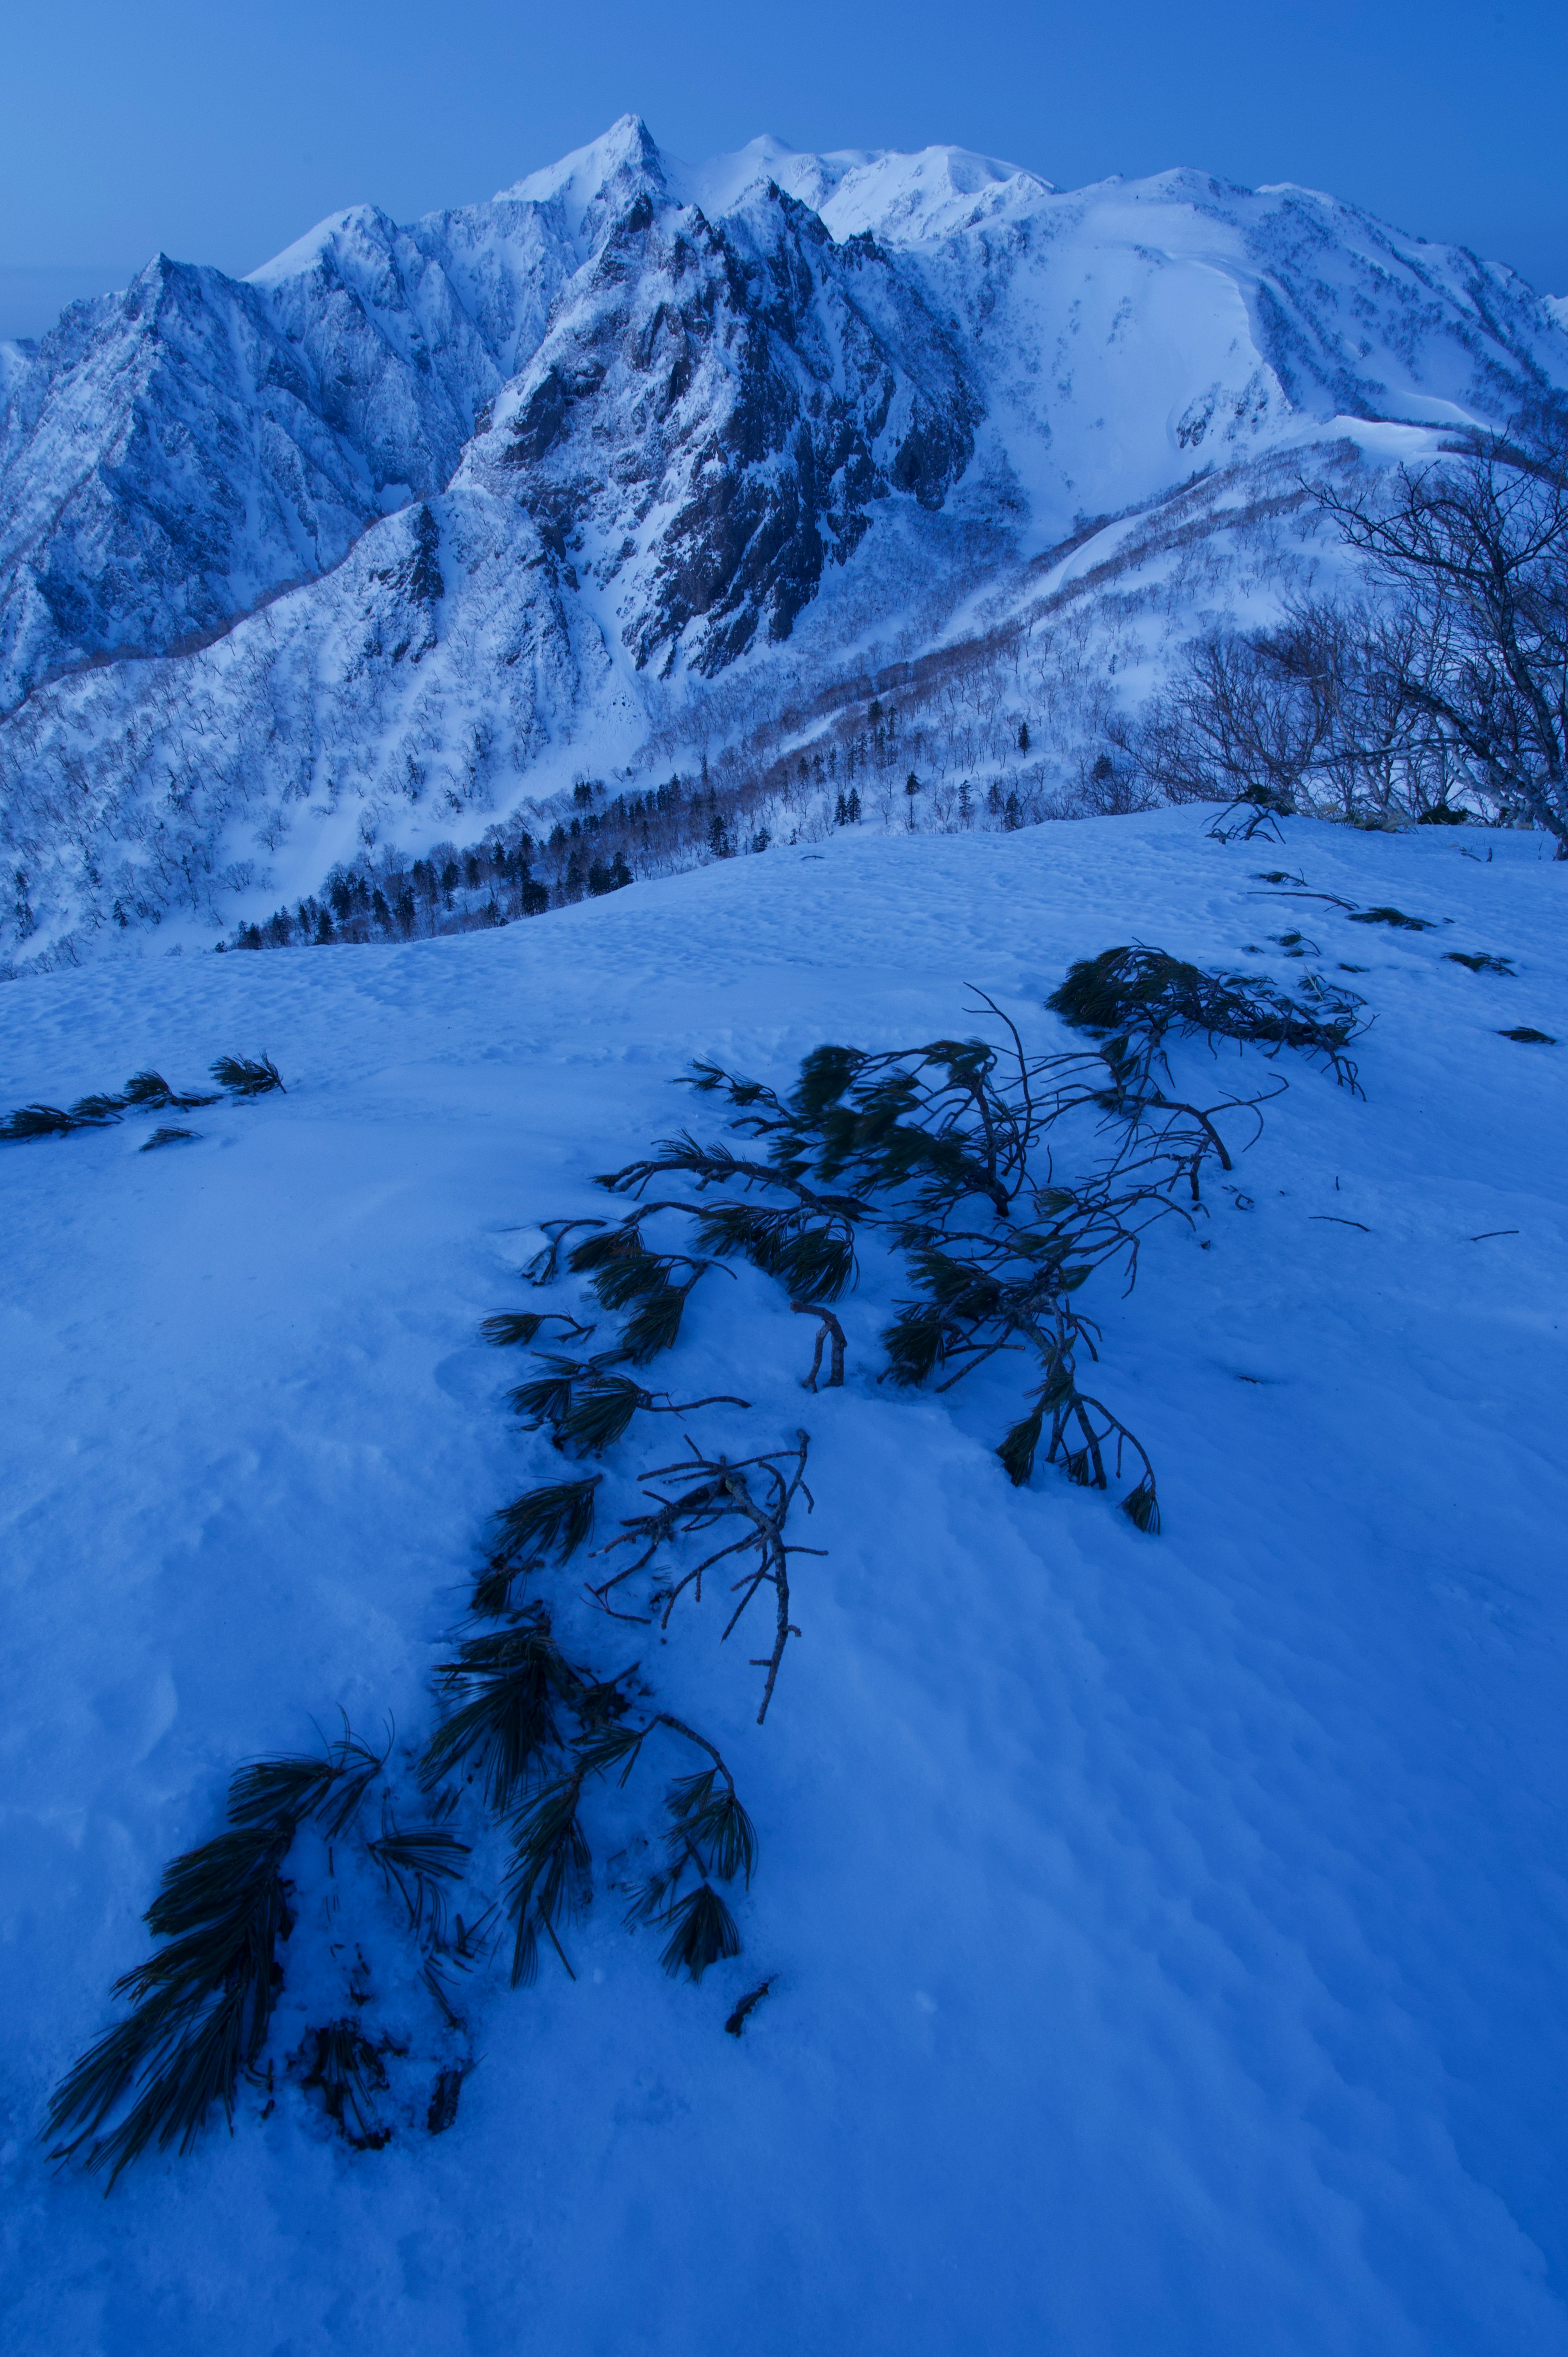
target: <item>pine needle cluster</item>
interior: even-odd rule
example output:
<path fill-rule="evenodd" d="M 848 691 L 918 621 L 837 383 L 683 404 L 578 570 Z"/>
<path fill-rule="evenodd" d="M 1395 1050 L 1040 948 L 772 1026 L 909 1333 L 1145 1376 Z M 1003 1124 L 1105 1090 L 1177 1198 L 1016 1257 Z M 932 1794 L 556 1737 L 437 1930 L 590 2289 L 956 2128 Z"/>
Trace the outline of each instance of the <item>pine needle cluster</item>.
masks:
<path fill-rule="evenodd" d="M 165 1945 L 114 1988 L 132 2010 L 86 2053 L 54 2094 L 47 2125 L 54 2158 L 107 2170 L 111 2187 L 125 2167 L 152 2148 L 188 2152 L 215 2104 L 231 2120 L 242 2079 L 273 2091 L 274 2066 L 259 2067 L 285 1975 L 277 1952 L 297 1931 L 295 1889 L 287 1873 L 299 1834 L 313 1825 L 326 1846 L 329 1889 L 345 1888 L 346 1845 L 377 1870 L 387 1895 L 400 1903 L 425 1988 L 446 2029 L 466 2040 L 467 2022 L 453 1999 L 452 1975 L 470 1972 L 481 1955 L 482 1937 L 450 1909 L 454 1887 L 464 1878 L 473 1846 L 440 1822 L 400 1825 L 393 1813 L 386 1749 L 375 1752 L 346 1731 L 321 1753 L 262 1760 L 242 1768 L 231 1781 L 226 1832 L 170 1865 L 146 1920 Z M 393 2134 L 377 2102 L 389 2089 L 388 2060 L 408 2050 L 387 2034 L 372 2038 L 359 2017 L 334 2018 L 308 2030 L 288 2070 L 303 2091 L 316 2093 L 333 2129 L 358 2150 L 381 2149 Z M 431 2107 L 450 2126 L 461 2078 L 472 2061 L 443 2063 Z M 347 1994 L 357 2007 L 370 1997 L 362 1947 L 355 1941 Z M 381 1782 L 381 1832 L 371 1836 L 360 1824 L 368 1795 Z"/>
<path fill-rule="evenodd" d="M 639 1664 L 603 1681 L 569 1659 L 557 1641 L 547 1609 L 537 1603 L 513 1616 L 510 1626 L 467 1638 L 442 1669 L 448 1707 L 420 1763 L 421 1780 L 432 1792 L 456 1774 L 481 1786 L 486 1807 L 505 1829 L 509 1853 L 504 1905 L 511 1928 L 510 1977 L 515 1986 L 535 1980 L 542 1938 L 572 1975 L 562 1934 L 585 1914 L 592 1896 L 592 1849 L 584 1817 L 587 1792 L 608 1777 L 625 1788 L 651 1738 L 663 1734 L 704 1753 L 708 1765 L 671 1783 L 665 1793 L 665 1862 L 636 1893 L 627 1921 L 668 1926 L 664 1969 L 699 1980 L 711 1963 L 739 1951 L 739 1934 L 715 1884 L 750 1878 L 757 1856 L 755 1832 L 719 1751 L 687 1724 L 660 1710 L 637 1711 L 628 1690 Z M 573 1509 L 552 1503 L 539 1517 L 553 1544 L 572 1551 Z"/>
<path fill-rule="evenodd" d="M 261 2055 L 282 1978 L 275 1951 L 293 1927 L 283 1867 L 301 1825 L 314 1820 L 329 1838 L 342 1836 L 385 1761 L 348 1735 L 320 1756 L 265 1759 L 239 1770 L 230 1786 L 227 1831 L 171 1863 L 145 1921 L 162 1944 L 148 1961 L 120 1979 L 113 1993 L 130 2002 L 130 2013 L 90 2049 L 54 2093 L 46 2124 L 57 2159 L 81 2156 L 90 2169 L 107 2169 L 111 2187 L 126 2166 L 152 2146 L 188 2152 L 215 2104 L 231 2123 L 237 2082 Z"/>
<path fill-rule="evenodd" d="M 1355 995 L 1308 975 L 1302 998 L 1292 997 L 1265 977 L 1206 971 L 1161 951 L 1138 945 L 1115 948 L 1075 965 L 1046 1004 L 1075 1028 L 1108 1036 L 1107 1060 L 1120 1065 L 1133 1058 L 1140 1076 L 1146 1075 L 1172 1033 L 1226 1039 L 1273 1053 L 1285 1047 L 1326 1060 L 1340 1078 L 1354 1083 L 1354 1067 L 1345 1062 L 1345 1049 L 1362 1028 L 1362 1002 Z"/>
<path fill-rule="evenodd" d="M 45 1103 L 25 1105 L 0 1118 L 0 1142 L 24 1142 L 113 1125 L 127 1113 L 194 1110 L 220 1103 L 221 1093 L 176 1091 L 158 1072 L 149 1070 L 134 1073 L 118 1094 L 98 1093 L 84 1097 L 67 1109 Z M 252 1099 L 285 1087 L 271 1059 L 252 1060 L 224 1056 L 209 1068 L 222 1092 L 236 1100 Z M 190 1138 L 195 1134 L 179 1128 L 163 1128 L 147 1143 L 160 1145 Z"/>

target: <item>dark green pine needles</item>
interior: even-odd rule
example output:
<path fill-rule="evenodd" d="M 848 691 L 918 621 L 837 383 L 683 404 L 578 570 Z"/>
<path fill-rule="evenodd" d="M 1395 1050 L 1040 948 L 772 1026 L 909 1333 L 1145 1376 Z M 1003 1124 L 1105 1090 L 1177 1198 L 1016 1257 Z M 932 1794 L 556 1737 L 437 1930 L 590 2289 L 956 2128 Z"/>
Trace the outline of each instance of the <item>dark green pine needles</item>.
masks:
<path fill-rule="evenodd" d="M 84 1097 L 67 1109 L 45 1103 L 27 1104 L 0 1120 L 0 1142 L 23 1142 L 103 1127 L 119 1121 L 126 1112 L 186 1111 L 216 1104 L 220 1099 L 212 1093 L 177 1092 L 156 1071 L 145 1070 L 134 1074 L 118 1095 L 98 1093 Z M 252 1060 L 221 1056 L 211 1067 L 212 1075 L 232 1098 L 251 1099 L 285 1087 L 271 1059 Z M 167 1143 L 191 1136 L 192 1132 L 167 1129 L 152 1143 Z"/>
<path fill-rule="evenodd" d="M 1075 964 L 1046 1004 L 1075 1028 L 1122 1038 L 1146 1060 L 1158 1052 L 1171 1031 L 1221 1038 L 1274 1051 L 1286 1047 L 1326 1060 L 1340 1077 L 1354 1080 L 1354 1068 L 1344 1064 L 1344 1049 L 1361 1028 L 1363 1002 L 1353 994 L 1315 981 L 1305 997 L 1294 998 L 1263 977 L 1209 972 L 1155 948 L 1122 946 Z"/>
<path fill-rule="evenodd" d="M 554 1643 L 548 1614 L 540 1606 L 508 1628 L 465 1640 L 438 1671 L 450 1698 L 447 1713 L 428 1745 L 420 1770 L 421 1781 L 430 1790 L 461 1766 L 481 1778 L 488 1807 L 504 1815 L 534 1776 L 541 1756 L 560 1746 L 560 1711 L 581 1693 L 585 1682 Z"/>
<path fill-rule="evenodd" d="M 252 1763 L 231 1779 L 226 1832 L 170 1864 L 145 1920 L 162 1947 L 114 1986 L 114 1996 L 130 2001 L 131 2012 L 88 2051 L 53 2094 L 46 2125 L 58 2159 L 81 2154 L 91 2169 L 108 2169 L 110 2185 L 149 2145 L 188 2152 L 215 2104 L 231 2121 L 239 2073 L 255 2063 L 264 2042 L 281 1979 L 274 1951 L 293 1923 L 282 1869 L 300 1824 L 313 1818 L 331 1838 L 346 1828 L 384 1761 L 348 1736 L 321 1758 L 286 1757 Z"/>
<path fill-rule="evenodd" d="M 506 1905 L 512 1925 L 511 1976 L 514 1986 L 533 1982 L 542 1937 L 572 1973 L 561 1935 L 587 1907 L 591 1888 L 591 1850 L 582 1814 L 587 1786 L 611 1774 L 624 1787 L 651 1737 L 662 1731 L 703 1751 L 711 1764 L 668 1788 L 666 1862 L 638 1893 L 628 1919 L 669 1926 L 664 1968 L 699 1979 L 711 1962 L 739 1951 L 738 1932 L 713 1882 L 750 1876 L 757 1854 L 755 1832 L 719 1752 L 685 1723 L 660 1711 L 635 1717 L 622 1688 L 631 1671 L 601 1682 L 568 1660 L 555 1641 L 548 1613 L 537 1605 L 516 1618 L 510 1627 L 468 1639 L 444 1667 L 450 1705 L 420 1764 L 421 1781 L 431 1791 L 457 1772 L 479 1781 L 489 1811 L 509 1827 L 511 1855 L 506 1880 Z M 384 1841 L 378 1853 L 396 1873 L 418 1875 L 424 1850 L 388 1852 Z"/>
<path fill-rule="evenodd" d="M 758 1855 L 755 1829 L 736 1793 L 730 1771 L 715 1748 L 680 1719 L 658 1711 L 640 1720 L 587 1722 L 570 1766 L 518 1813 L 507 1900 L 514 1927 L 513 1985 L 532 1983 L 537 1972 L 540 1935 L 548 1939 L 570 1974 L 559 1931 L 585 1911 L 590 1893 L 591 1852 L 580 1818 L 587 1781 L 611 1775 L 624 1787 L 650 1738 L 663 1731 L 706 1754 L 710 1765 L 673 1781 L 665 1791 L 664 1861 L 635 1890 L 625 1919 L 628 1925 L 650 1923 L 669 1933 L 660 1958 L 665 1972 L 698 1982 L 712 1964 L 741 1952 L 739 1931 L 715 1882 L 749 1881 Z"/>

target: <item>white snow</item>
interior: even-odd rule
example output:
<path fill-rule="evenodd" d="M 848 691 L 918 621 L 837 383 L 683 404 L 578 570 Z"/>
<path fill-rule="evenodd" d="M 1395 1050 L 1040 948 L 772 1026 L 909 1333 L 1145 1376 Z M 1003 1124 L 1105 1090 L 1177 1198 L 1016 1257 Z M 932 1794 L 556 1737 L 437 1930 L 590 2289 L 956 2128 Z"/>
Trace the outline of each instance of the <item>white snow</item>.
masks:
<path fill-rule="evenodd" d="M 915 153 L 851 148 L 817 155 L 795 150 L 770 135 L 763 135 L 732 155 L 717 157 L 698 167 L 666 163 L 666 172 L 675 191 L 713 216 L 727 213 L 769 180 L 819 213 L 837 240 L 869 231 L 882 241 L 901 244 L 951 236 L 991 221 L 1024 218 L 1054 192 L 1051 182 L 1018 167 L 951 145 L 935 145 Z"/>
<path fill-rule="evenodd" d="M 1289 822 L 1285 846 L 1216 846 L 1187 812 L 983 837 L 858 837 L 724 864 L 497 932 L 391 949 L 170 957 L 21 980 L 0 996 L 0 1106 L 114 1086 L 146 1062 L 189 1084 L 220 1051 L 274 1055 L 290 1093 L 189 1116 L 199 1144 L 141 1157 L 145 1125 L 4 1150 L 5 1841 L 0 1846 L 0 2283 L 9 2346 L 35 2357 L 341 2357 L 865 2352 L 865 2357 L 1530 2357 L 1566 2350 L 1563 1538 L 1564 873 L 1534 837 L 1434 829 L 1392 839 Z M 743 1392 L 759 1441 L 810 1426 L 817 1506 L 779 1697 L 757 1730 L 755 1670 L 718 1647 L 711 1604 L 644 1663 L 660 1694 L 722 1740 L 763 1840 L 738 1960 L 679 1987 L 602 1898 L 562 1974 L 478 2001 L 476 2069 L 451 2133 L 350 2156 L 292 2090 L 119 2186 L 50 2174 L 34 2138 L 50 2084 L 109 2018 L 108 1984 L 146 1952 L 139 1920 L 166 1859 L 214 1830 L 231 1767 L 350 1719 L 416 1743 L 486 1513 L 552 1459 L 499 1405 L 518 1366 L 475 1342 L 483 1313 L 526 1301 L 515 1273 L 541 1216 L 594 1207 L 591 1176 L 703 1111 L 668 1082 L 698 1052 L 779 1082 L 824 1039 L 886 1046 L 966 1029 L 977 985 L 1042 1042 L 1062 1036 L 1039 1005 L 1070 960 L 1126 940 L 1297 979 L 1271 937 L 1297 923 L 1377 1017 L 1359 1053 L 1364 1102 L 1305 1064 L 1180 1050 L 1176 1074 L 1204 1098 L 1283 1077 L 1262 1137 L 1194 1234 L 1163 1230 L 1128 1300 L 1097 1279 L 1104 1392 L 1152 1448 L 1165 1512 L 1157 1539 L 1051 1472 L 1014 1492 L 991 1456 L 1008 1391 L 897 1397 L 874 1381 L 890 1286 L 874 1268 L 849 1309 L 850 1386 L 806 1400 L 801 1327 L 757 1279 L 698 1291 L 669 1380 Z M 1279 865 L 1321 890 L 1434 920 L 1416 935 L 1263 897 L 1253 873 Z M 721 2026 L 738 1991 L 779 1976 L 737 2043 Z M 585 1614 L 571 1625 L 605 1667 L 624 1632 Z M 1513 979 L 1444 963 L 1449 948 L 1510 954 Z M 368 1954 L 390 1983 L 400 1949 L 385 1914 Z M 1558 1035 L 1558 1049 L 1500 1039 L 1517 1022 Z M 634 1437 L 617 1466 L 661 1461 Z"/>
<path fill-rule="evenodd" d="M 362 203 L 333 213 L 247 275 L 247 284 L 268 288 L 315 271 L 340 241 L 377 237 L 394 227 L 378 207 Z"/>

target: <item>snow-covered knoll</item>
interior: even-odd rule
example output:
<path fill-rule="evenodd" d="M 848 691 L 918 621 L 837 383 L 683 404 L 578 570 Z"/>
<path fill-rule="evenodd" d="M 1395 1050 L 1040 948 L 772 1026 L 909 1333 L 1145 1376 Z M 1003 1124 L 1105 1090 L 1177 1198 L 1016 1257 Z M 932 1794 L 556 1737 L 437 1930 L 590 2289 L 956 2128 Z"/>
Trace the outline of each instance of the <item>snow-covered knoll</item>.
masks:
<path fill-rule="evenodd" d="M 1548 2357 L 1568 2350 L 1563 1469 L 1565 877 L 1527 835 L 1438 829 L 1386 838 L 1289 821 L 1284 848 L 1217 845 L 1187 811 L 987 836 L 859 836 L 720 865 L 499 931 L 387 950 L 168 959 L 22 978 L 0 996 L 0 1106 L 113 1087 L 148 1063 L 188 1084 L 222 1051 L 274 1056 L 289 1093 L 189 1115 L 199 1142 L 143 1157 L 145 1125 L 4 1149 L 5 1646 L 0 1659 L 0 2229 L 8 2345 L 45 2357 L 232 2357 L 864 2352 L 870 2357 Z M 338 1724 L 417 1744 L 488 1512 L 559 1459 L 508 1424 L 506 1355 L 478 1345 L 481 1316 L 527 1300 L 516 1275 L 542 1216 L 595 1208 L 591 1176 L 705 1109 L 668 1082 L 697 1053 L 779 1082 L 823 1039 L 890 1046 L 969 1029 L 976 985 L 1039 1042 L 1064 1037 L 1040 1006 L 1070 961 L 1130 939 L 1299 982 L 1275 936 L 1300 926 L 1376 1019 L 1358 1050 L 1364 1100 L 1307 1064 L 1180 1049 L 1176 1076 L 1208 1103 L 1240 1082 L 1289 1082 L 1194 1232 L 1159 1231 L 1127 1300 L 1096 1279 L 1103 1390 L 1155 1456 L 1165 1519 L 1157 1539 L 1052 1471 L 1012 1491 L 991 1452 L 1006 1386 L 899 1396 L 875 1383 L 883 1280 L 850 1299 L 848 1387 L 806 1398 L 804 1323 L 751 1275 L 695 1294 L 669 1381 L 746 1396 L 757 1445 L 811 1427 L 816 1509 L 795 1589 L 800 1635 L 760 1730 L 754 1669 L 719 1646 L 712 1598 L 662 1647 L 555 1597 L 575 1642 L 607 1669 L 641 1651 L 659 1695 L 724 1743 L 762 1838 L 740 1956 L 691 1989 L 605 1898 L 533 1991 L 474 1993 L 475 2069 L 446 2135 L 405 2117 L 384 2152 L 349 2154 L 284 2067 L 318 2002 L 304 1964 L 328 1887 L 306 1881 L 274 2034 L 275 2109 L 258 2084 L 188 2158 L 145 2162 L 117 2188 L 49 2172 L 34 2140 L 50 2083 L 106 2021 L 109 1983 L 145 1953 L 140 1917 L 166 1858 L 213 1832 L 231 1769 Z M 360 1925 L 375 2019 L 397 2020 L 405 1946 L 392 1901 Z M 1266 896 L 1254 872 L 1279 864 L 1319 891 L 1431 920 L 1419 934 Z M 737 2040 L 722 2027 L 739 1992 L 775 1980 Z M 1449 963 L 1449 949 L 1510 957 L 1512 977 Z"/>
<path fill-rule="evenodd" d="M 398 225 L 371 205 L 337 214 L 244 282 L 159 255 L 125 293 L 73 306 L 35 350 L 8 350 L 0 386 L 0 842 L 16 882 L 0 916 L 0 957 L 21 968 L 96 954 L 157 923 L 202 939 L 319 885 L 332 863 L 375 846 L 458 841 L 587 775 L 642 783 L 725 748 L 779 744 L 797 714 L 879 667 L 965 646 L 1004 611 L 1028 627 L 1019 687 L 1043 747 L 1068 775 L 1082 749 L 1050 683 L 1062 617 L 1050 606 L 1049 553 L 1074 539 L 1084 568 L 1125 559 L 1150 597 L 1164 594 L 1152 536 L 1130 561 L 1119 520 L 1184 501 L 1200 477 L 1213 505 L 1178 528 L 1213 544 L 1208 607 L 1235 609 L 1251 594 L 1235 522 L 1350 447 L 1381 458 L 1427 451 L 1440 427 L 1502 424 L 1568 389 L 1562 312 L 1503 267 L 1402 234 L 1329 198 L 1289 187 L 1248 191 L 1187 170 L 1072 190 L 961 149 L 803 156 L 768 139 L 695 170 L 669 159 L 630 116 L 591 145 L 485 202 Z M 1178 593 L 1167 634 L 1197 621 L 1191 584 Z"/>

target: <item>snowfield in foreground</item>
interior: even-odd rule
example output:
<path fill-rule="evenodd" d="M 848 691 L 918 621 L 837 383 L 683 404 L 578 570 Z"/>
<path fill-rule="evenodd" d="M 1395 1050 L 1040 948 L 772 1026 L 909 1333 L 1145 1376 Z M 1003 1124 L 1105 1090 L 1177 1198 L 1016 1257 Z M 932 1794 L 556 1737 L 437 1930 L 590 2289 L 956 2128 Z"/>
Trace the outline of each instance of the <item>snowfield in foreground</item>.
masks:
<path fill-rule="evenodd" d="M 1390 839 L 1288 821 L 1284 846 L 1213 844 L 1192 811 L 974 838 L 863 836 L 729 863 L 497 932 L 390 949 L 163 958 L 18 982 L 0 995 L 0 1107 L 113 1088 L 147 1064 L 190 1086 L 220 1052 L 274 1057 L 289 1093 L 190 1115 L 199 1143 L 142 1157 L 146 1123 L 0 1152 L 5 1216 L 0 2173 L 8 2345 L 38 2357 L 314 2357 L 320 2352 L 703 2357 L 713 2352 L 1240 2357 L 1568 2352 L 1568 1989 L 1563 1454 L 1567 876 L 1535 837 L 1441 829 Z M 36 2139 L 49 2087 L 110 2018 L 109 1984 L 147 1953 L 141 1917 L 166 1859 L 215 1832 L 232 1767 L 350 1721 L 413 1745 L 431 1727 L 430 1669 L 462 1608 L 486 1515 L 553 1462 L 500 1405 L 517 1359 L 478 1344 L 480 1318 L 528 1300 L 516 1275 L 541 1217 L 607 1207 L 589 1180 L 709 1108 L 668 1083 L 698 1053 L 779 1083 L 824 1039 L 881 1048 L 985 1028 L 966 985 L 987 991 L 1041 1048 L 1069 1037 L 1040 1006 L 1071 961 L 1132 939 L 1290 983 L 1304 971 L 1271 938 L 1300 925 L 1376 1019 L 1357 1050 L 1364 1101 L 1305 1061 L 1184 1046 L 1173 1060 L 1205 1099 L 1287 1078 L 1255 1146 L 1191 1232 L 1167 1220 L 1128 1299 L 1097 1278 L 1101 1392 L 1148 1444 L 1161 1479 L 1162 1537 L 1049 1470 L 1015 1491 L 993 1456 L 1007 1386 L 900 1395 L 874 1381 L 891 1295 L 874 1275 L 848 1303 L 849 1386 L 807 1399 L 810 1332 L 751 1272 L 700 1291 L 664 1382 L 746 1394 L 753 1447 L 811 1428 L 815 1511 L 795 1585 L 800 1627 L 764 1727 L 744 1638 L 721 1650 L 713 1600 L 659 1642 L 577 1610 L 574 1572 L 554 1576 L 561 1611 L 606 1670 L 639 1651 L 660 1696 L 721 1740 L 762 1839 L 738 1958 L 678 1986 L 604 1899 L 532 1990 L 483 1989 L 456 2126 L 350 2154 L 294 2085 L 119 2183 L 51 2173 Z M 1316 890 L 1434 920 L 1413 933 L 1268 897 L 1254 872 L 1280 866 Z M 287 1981 L 271 2050 L 278 2065 L 304 2024 Z M 739 1994 L 774 1981 L 737 2041 L 723 2027 Z M 1449 950 L 1508 956 L 1515 974 L 1467 972 Z M 392 1913 L 370 1973 L 396 1972 Z"/>

